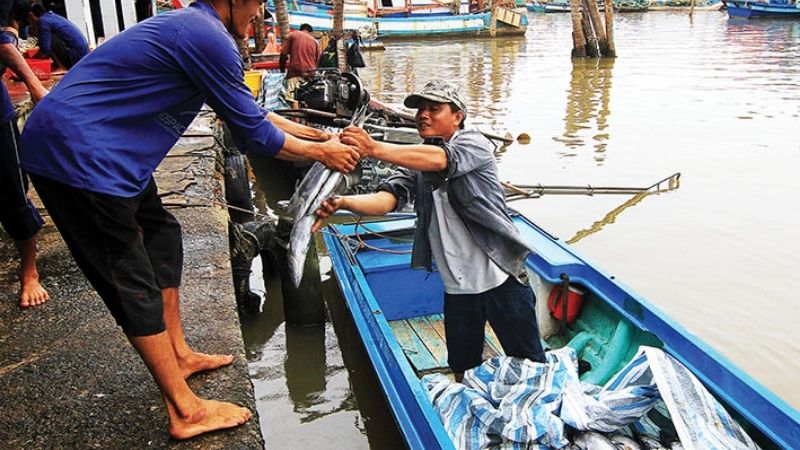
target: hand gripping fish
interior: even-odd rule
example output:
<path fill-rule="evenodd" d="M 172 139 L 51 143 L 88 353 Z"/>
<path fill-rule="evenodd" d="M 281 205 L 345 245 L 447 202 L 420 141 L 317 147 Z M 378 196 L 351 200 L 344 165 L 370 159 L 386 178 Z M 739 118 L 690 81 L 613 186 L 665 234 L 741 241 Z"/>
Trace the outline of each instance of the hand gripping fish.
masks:
<path fill-rule="evenodd" d="M 287 253 L 290 278 L 295 288 L 298 288 L 301 283 L 311 235 L 311 229 L 316 219 L 315 213 L 324 201 L 336 192 L 343 179 L 343 174 L 329 169 L 319 162 L 315 162 L 301 182 L 290 200 L 287 210 L 294 218 L 294 223 L 291 231 Z M 361 126 L 368 117 L 366 104 L 354 113 L 351 122 L 352 126 Z"/>

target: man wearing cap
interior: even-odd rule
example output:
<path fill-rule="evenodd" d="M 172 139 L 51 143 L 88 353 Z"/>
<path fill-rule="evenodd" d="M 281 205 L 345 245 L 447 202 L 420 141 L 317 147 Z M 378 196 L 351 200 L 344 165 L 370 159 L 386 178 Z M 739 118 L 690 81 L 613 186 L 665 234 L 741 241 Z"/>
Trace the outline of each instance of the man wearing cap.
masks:
<path fill-rule="evenodd" d="M 460 382 L 464 371 L 481 364 L 486 320 L 492 325 L 507 355 L 526 358 L 540 362 L 544 360 L 535 314 L 533 291 L 523 281 L 524 261 L 530 251 L 524 243 L 508 212 L 493 153 L 493 145 L 479 131 L 465 128 L 466 106 L 460 91 L 445 81 L 430 81 L 420 92 L 406 97 L 404 105 L 417 110 L 415 121 L 424 143 L 416 145 L 400 145 L 375 141 L 362 129 L 351 127 L 344 130 L 340 140 L 357 148 L 363 157 L 370 157 L 401 166 L 400 172 L 383 181 L 376 193 L 332 198 L 325 202 L 317 212 L 320 218 L 328 217 L 339 208 L 366 215 L 382 215 L 413 202 L 417 217 L 412 256 L 412 268 L 432 271 L 434 259 L 445 288 L 444 315 L 449 365 Z"/>

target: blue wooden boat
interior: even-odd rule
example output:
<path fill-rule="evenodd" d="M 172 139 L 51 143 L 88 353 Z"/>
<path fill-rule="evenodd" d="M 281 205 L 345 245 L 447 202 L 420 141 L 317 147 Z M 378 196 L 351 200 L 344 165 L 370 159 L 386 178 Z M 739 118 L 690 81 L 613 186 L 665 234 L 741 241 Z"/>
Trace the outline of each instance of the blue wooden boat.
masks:
<path fill-rule="evenodd" d="M 760 1 L 734 0 L 723 0 L 724 3 L 730 17 L 761 18 L 800 18 L 800 3 L 795 3 L 785 0 L 773 0 L 764 2 Z"/>
<path fill-rule="evenodd" d="M 410 269 L 410 251 L 415 219 L 411 215 L 364 223 L 330 225 L 325 229 L 324 241 L 331 258 L 334 273 L 397 423 L 410 449 L 454 449 L 453 444 L 425 392 L 420 376 L 427 373 L 447 371 L 442 316 L 442 284 L 438 274 Z M 581 376 L 582 380 L 602 384 L 627 363 L 641 344 L 661 348 L 688 368 L 736 419 L 761 448 L 800 449 L 800 414 L 630 289 L 579 255 L 574 250 L 522 216 L 515 216 L 514 220 L 524 238 L 536 251 L 526 261 L 539 308 L 551 289 L 562 281 L 562 273 L 585 290 L 583 308 L 577 320 L 545 339 L 548 347 L 557 348 L 568 345 L 576 349 L 580 358 L 591 363 L 591 370 Z M 485 357 L 502 352 L 488 326 Z"/>
<path fill-rule="evenodd" d="M 565 0 L 539 1 L 537 0 L 533 0 L 526 4 L 527 11 L 538 13 L 566 13 L 570 12 L 570 6 L 569 1 Z"/>
<path fill-rule="evenodd" d="M 470 13 L 465 11 L 454 15 L 439 3 L 411 5 L 416 9 L 405 12 L 392 12 L 371 17 L 365 5 L 361 10 L 345 10 L 343 28 L 347 30 L 374 30 L 375 35 L 381 40 L 392 39 L 405 39 L 425 37 L 480 36 L 491 36 L 492 12 Z M 332 7 L 324 4 L 297 1 L 288 12 L 290 27 L 297 29 L 304 23 L 310 24 L 315 31 L 329 31 L 333 29 L 333 20 Z M 528 21 L 524 14 L 502 8 L 497 8 L 495 36 L 525 35 Z M 468 9 L 469 5 L 464 3 L 460 9 Z"/>

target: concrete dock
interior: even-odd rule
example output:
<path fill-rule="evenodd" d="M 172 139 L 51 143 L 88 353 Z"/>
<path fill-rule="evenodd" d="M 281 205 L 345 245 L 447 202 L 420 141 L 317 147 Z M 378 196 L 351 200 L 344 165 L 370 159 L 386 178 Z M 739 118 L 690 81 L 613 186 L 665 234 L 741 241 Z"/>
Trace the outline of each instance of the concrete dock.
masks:
<path fill-rule="evenodd" d="M 39 273 L 51 299 L 42 306 L 23 310 L 18 307 L 18 257 L 12 241 L 5 232 L 0 232 L 0 405 L 0 449 L 75 448 L 129 449 L 160 448 L 199 449 L 264 449 L 255 407 L 253 388 L 248 373 L 230 271 L 226 210 L 201 199 L 222 198 L 222 183 L 216 165 L 216 148 L 210 135 L 213 116 L 205 111 L 186 133 L 196 136 L 182 138 L 159 168 L 156 177 L 160 190 L 185 192 L 193 196 L 167 195 L 162 199 L 183 226 L 185 254 L 181 304 L 183 323 L 190 346 L 201 352 L 234 354 L 236 358 L 231 366 L 194 376 L 188 383 L 200 397 L 229 401 L 248 407 L 255 416 L 243 426 L 179 442 L 169 438 L 166 409 L 152 377 L 99 298 L 75 264 L 59 234 L 49 219 L 39 234 Z M 41 205 L 32 190 L 31 197 L 37 205 Z"/>

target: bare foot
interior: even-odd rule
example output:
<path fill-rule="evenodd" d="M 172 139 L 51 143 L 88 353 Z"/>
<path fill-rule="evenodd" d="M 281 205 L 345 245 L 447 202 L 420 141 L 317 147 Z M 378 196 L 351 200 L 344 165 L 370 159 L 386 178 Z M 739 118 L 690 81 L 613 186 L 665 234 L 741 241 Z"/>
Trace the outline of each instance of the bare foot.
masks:
<path fill-rule="evenodd" d="M 193 374 L 204 371 L 213 370 L 231 364 L 234 358 L 232 355 L 212 355 L 196 352 L 192 352 L 188 356 L 182 357 L 178 356 L 178 365 L 184 378 L 187 379 Z"/>
<path fill-rule="evenodd" d="M 49 295 L 45 289 L 40 284 L 38 277 L 34 278 L 27 278 L 22 280 L 21 285 L 20 301 L 19 306 L 22 308 L 26 308 L 40 305 L 49 300 Z"/>
<path fill-rule="evenodd" d="M 211 400 L 200 400 L 198 408 L 187 417 L 183 418 L 175 414 L 170 414 L 170 420 L 169 435 L 175 439 L 187 439 L 208 432 L 235 427 L 244 424 L 252 417 L 252 413 L 246 408 L 230 403 Z"/>

